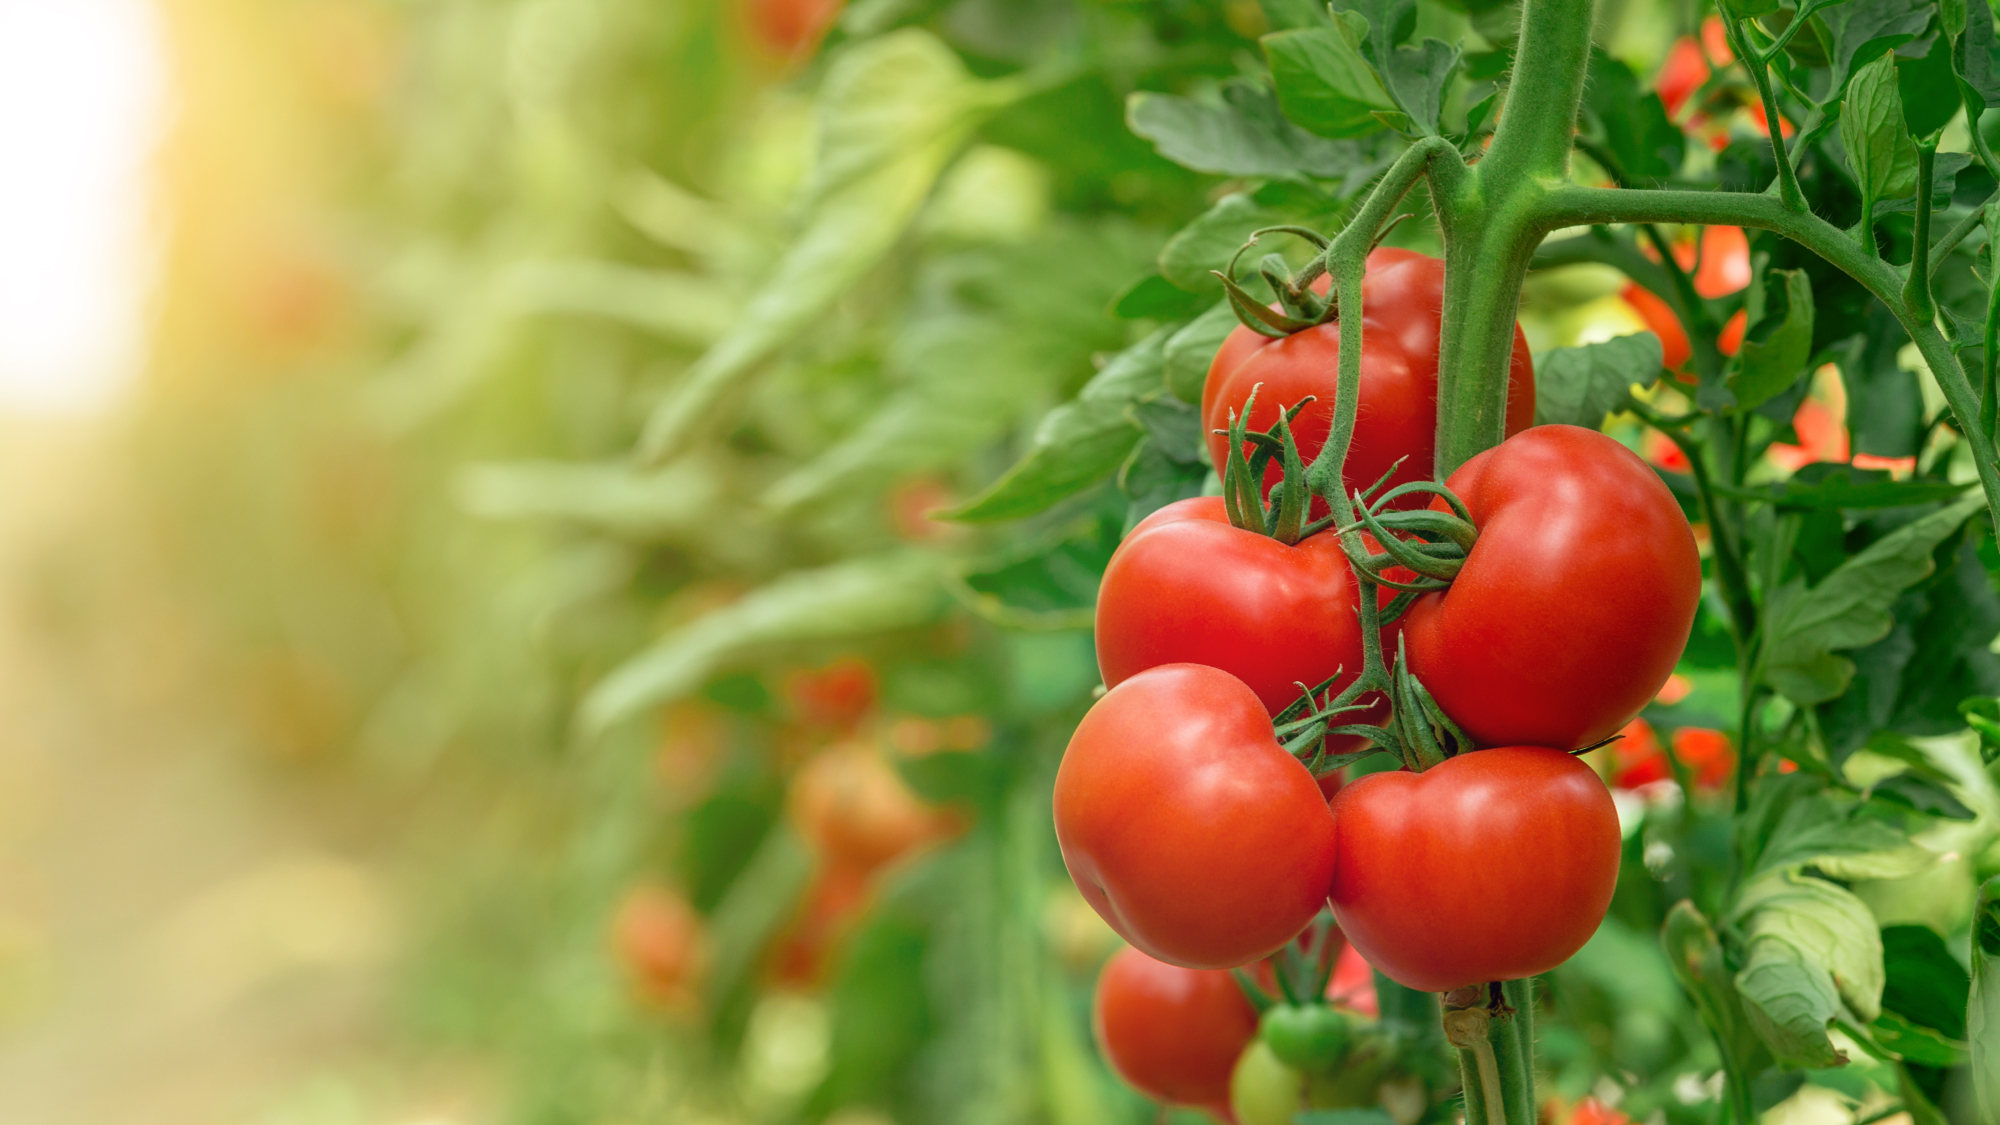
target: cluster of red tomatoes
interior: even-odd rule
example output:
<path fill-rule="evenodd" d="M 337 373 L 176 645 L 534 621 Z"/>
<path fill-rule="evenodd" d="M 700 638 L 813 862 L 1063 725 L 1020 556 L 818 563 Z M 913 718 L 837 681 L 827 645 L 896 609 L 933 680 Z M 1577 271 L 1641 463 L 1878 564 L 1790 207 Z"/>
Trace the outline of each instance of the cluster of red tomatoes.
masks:
<path fill-rule="evenodd" d="M 1309 686 L 1363 667 L 1359 589 L 1335 529 L 1290 544 L 1231 523 L 1220 497 L 1181 500 L 1141 522 L 1118 548 L 1104 575 L 1095 619 L 1098 659 L 1108 690 L 1079 724 L 1057 774 L 1053 812 L 1064 859 L 1081 894 L 1135 949 L 1106 968 L 1098 1022 L 1104 1049 L 1131 1081 L 1165 1101 L 1215 1105 L 1217 1064 L 1199 1089 L 1159 1081 L 1124 1064 L 1138 1038 L 1169 1039 L 1190 1051 L 1250 1023 L 1226 969 L 1253 964 L 1292 943 L 1329 904 L 1342 934 L 1377 971 L 1410 989 L 1440 992 L 1543 973 L 1569 957 L 1595 932 L 1616 883 L 1620 831 L 1605 785 L 1573 753 L 1614 736 L 1661 688 L 1686 643 L 1699 596 L 1700 564 L 1694 536 L 1673 497 L 1643 460 L 1603 433 L 1570 426 L 1533 426 L 1533 366 L 1517 328 L 1505 442 L 1460 466 L 1447 480 L 1478 532 L 1450 588 L 1421 594 L 1382 633 L 1383 652 L 1400 653 L 1433 700 L 1479 747 L 1422 772 L 1372 772 L 1342 787 L 1281 744 L 1272 720 Z M 1388 248 L 1368 258 L 1358 419 L 1344 470 L 1347 489 L 1389 480 L 1425 479 L 1433 460 L 1443 262 Z M 1314 399 L 1290 425 L 1302 459 L 1311 460 L 1330 433 L 1340 324 L 1326 323 L 1274 341 L 1241 328 L 1220 348 L 1204 390 L 1203 421 L 1221 430 L 1258 388 L 1250 426 L 1271 426 L 1283 407 Z M 1144 1019 L 1119 1015 L 1135 981 L 1152 981 Z M 1352 735 L 1328 742 L 1333 753 L 1361 748 Z M 1217 465 L 1230 454 L 1226 437 L 1214 438 Z"/>

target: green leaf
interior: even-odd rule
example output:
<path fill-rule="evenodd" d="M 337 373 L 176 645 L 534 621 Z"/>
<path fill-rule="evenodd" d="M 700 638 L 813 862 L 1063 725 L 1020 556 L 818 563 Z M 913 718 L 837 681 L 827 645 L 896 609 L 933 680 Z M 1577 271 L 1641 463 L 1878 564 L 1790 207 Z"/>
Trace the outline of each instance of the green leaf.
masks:
<path fill-rule="evenodd" d="M 1278 30 L 1329 26 L 1332 18 L 1327 5 L 1319 0 L 1259 0 L 1259 4 L 1270 26 Z"/>
<path fill-rule="evenodd" d="M 1735 409 L 1751 410 L 1789 388 L 1804 371 L 1812 351 L 1814 309 L 1810 282 L 1804 270 L 1771 270 L 1764 276 L 1764 313 L 1747 334 L 1727 377 L 1727 386 L 1735 398 Z M 1773 277 L 1783 278 L 1783 285 L 1774 289 L 1770 284 Z"/>
<path fill-rule="evenodd" d="M 1754 862 L 1753 873 L 1768 873 L 1813 866 L 1839 878 L 1902 878 L 1928 870 L 1939 862 L 1936 854 L 1912 842 L 1903 828 L 1880 817 L 1866 803 L 1819 792 L 1792 801 L 1784 806 Z"/>
<path fill-rule="evenodd" d="M 1140 521 L 1166 505 L 1201 494 L 1210 472 L 1207 466 L 1197 461 L 1180 460 L 1169 455 L 1155 439 L 1149 436 L 1136 446 L 1119 471 L 1118 484 L 1130 501 L 1123 529 L 1128 534 Z"/>
<path fill-rule="evenodd" d="M 1934 1029 L 1950 1040 L 1965 1037 L 1970 978 L 1967 969 L 1948 949 L 1943 938 L 1927 926 L 1906 924 L 1883 927 L 1881 932 L 1886 974 L 1883 1007 L 1920 1026 Z"/>
<path fill-rule="evenodd" d="M 1962 97 L 1967 105 L 1991 107 L 2000 104 L 2000 43 L 1996 43 L 1993 15 L 1989 6 L 1967 2 L 1965 6 L 1965 27 L 1953 45 L 1953 66 L 1962 86 Z"/>
<path fill-rule="evenodd" d="M 1968 1057 L 1965 1044 L 1951 1040 L 1933 1029 L 1918 1025 L 1893 1012 L 1885 1011 L 1869 1025 L 1870 1034 L 1877 1044 L 1898 1055 L 1905 1061 L 1931 1067 L 1946 1068 L 1964 1065 Z"/>
<path fill-rule="evenodd" d="M 1941 129 L 1959 111 L 1961 99 L 1953 68 L 1951 44 L 1941 36 L 1933 39 L 1928 50 L 1920 57 L 1896 57 L 1899 98 L 1904 111 L 1907 131 L 1914 137 L 1926 137 Z"/>
<path fill-rule="evenodd" d="M 1718 493 L 1747 501 L 1771 504 L 1781 509 L 1807 511 L 1865 510 L 1923 505 L 1953 499 L 1973 486 L 1973 482 L 1956 483 L 1936 480 L 1895 480 L 1887 470 L 1856 469 L 1844 464 L 1832 464 L 1824 475 L 1810 481 L 1796 476 L 1780 484 L 1757 487 L 1717 487 Z"/>
<path fill-rule="evenodd" d="M 1437 136 L 1447 86 L 1459 67 L 1461 52 L 1459 47 L 1434 38 L 1426 38 L 1420 45 L 1396 47 L 1387 77 L 1393 95 L 1411 119 L 1416 133 L 1423 136 Z"/>
<path fill-rule="evenodd" d="M 1161 251 L 1158 262 L 1161 274 L 1175 285 L 1190 292 L 1213 296 L 1221 294 L 1221 281 L 1210 272 L 1225 269 L 1231 258 L 1255 230 L 1278 225 L 1291 224 L 1329 230 L 1338 225 L 1346 209 L 1316 189 L 1277 181 L 1254 192 L 1234 192 L 1224 196 L 1199 217 L 1175 234 Z"/>
<path fill-rule="evenodd" d="M 1886 53 L 1856 72 L 1842 102 L 1839 132 L 1864 200 L 1889 200 L 1916 192 L 1918 167 L 1914 146 L 1905 122 L 1893 55 Z"/>
<path fill-rule="evenodd" d="M 1851 892 L 1833 883 L 1787 870 L 1767 873 L 1749 882 L 1739 893 L 1731 916 L 1750 945 L 1774 938 L 1802 953 L 1809 962 L 1828 973 L 1844 1003 L 1866 1022 L 1879 1014 L 1885 979 L 1880 931 L 1866 905 Z"/>
<path fill-rule="evenodd" d="M 1000 522 L 1035 514 L 1101 480 L 1120 467 L 1143 434 L 1128 416 L 1127 408 L 1137 401 L 1160 394 L 1164 388 L 1164 348 L 1168 333 L 1163 329 L 1114 357 L 1072 400 L 1047 414 L 1034 433 L 1027 454 L 984 491 L 944 517 L 970 523 Z"/>
<path fill-rule="evenodd" d="M 789 574 L 672 632 L 613 669 L 589 691 L 578 710 L 583 730 L 595 734 L 657 705 L 694 691 L 714 673 L 757 651 L 774 646 L 835 639 L 913 626 L 935 619 L 946 605 L 939 560 L 921 552 L 901 551 Z"/>
<path fill-rule="evenodd" d="M 1837 363 L 1848 397 L 1847 419 L 1855 451 L 1890 457 L 1914 456 L 1925 436 L 1924 402 L 1917 375 L 1899 362 L 1898 355 L 1910 340 L 1893 313 L 1879 301 L 1869 299 L 1856 333 L 1842 348 Z"/>
<path fill-rule="evenodd" d="M 1692 903 L 1683 899 L 1669 910 L 1662 932 L 1662 941 L 1671 970 L 1695 1005 L 1696 1010 L 1724 1053 L 1740 1073 L 1759 1073 L 1767 1067 L 1772 1056 L 1746 1010 L 1714 928 Z"/>
<path fill-rule="evenodd" d="M 1177 399 L 1199 405 L 1209 369 L 1219 348 L 1241 322 L 1225 300 L 1213 307 L 1169 337 L 1164 347 L 1164 375 L 1167 388 Z"/>
<path fill-rule="evenodd" d="M 1536 425 L 1567 424 L 1596 429 L 1602 426 L 1607 415 L 1623 409 L 1633 385 L 1650 386 L 1658 377 L 1663 365 L 1660 339 L 1649 331 L 1576 347 L 1552 349 L 1535 359 Z"/>
<path fill-rule="evenodd" d="M 1152 274 L 1142 279 L 1123 292 L 1112 306 L 1112 314 L 1122 319 L 1184 320 L 1201 311 L 1206 302 L 1203 296 L 1189 291 L 1158 274 Z"/>
<path fill-rule="evenodd" d="M 964 569 L 954 590 L 967 607 L 986 619 L 1007 628 L 1035 630 L 1081 629 L 1091 626 L 1100 577 L 1120 539 L 1123 525 L 1121 513 L 1113 519 L 1094 513 Z"/>
<path fill-rule="evenodd" d="M 1867 644 L 1886 634 L 1893 625 L 1889 610 L 1901 591 L 1930 575 L 1934 567 L 1932 551 L 1984 503 L 1975 496 L 1902 526 L 1853 556 L 1809 591 L 1798 578 L 1774 591 L 1766 608 L 1760 664 L 1761 679 L 1795 702 L 1808 705 L 1834 698 L 1845 689 L 1854 672 L 1853 663 L 1833 653 Z"/>
<path fill-rule="evenodd" d="M 1162 156 L 1195 171 L 1238 176 L 1344 178 L 1364 156 L 1352 142 L 1332 140 L 1311 134 L 1285 119 L 1273 92 L 1251 81 L 1237 80 L 1224 84 L 1216 102 L 1149 92 L 1134 93 L 1128 101 L 1127 116 L 1131 131 L 1151 141 Z"/>
<path fill-rule="evenodd" d="M 1415 29 L 1416 9 L 1413 0 L 1351 0 L 1336 15 L 1340 32 L 1371 67 L 1396 108 L 1377 111 L 1377 116 L 1407 136 L 1437 136 L 1445 89 L 1458 69 L 1461 53 L 1457 46 L 1429 38 L 1414 46 L 1402 45 Z"/>
<path fill-rule="evenodd" d="M 635 472 L 629 463 L 502 462 L 474 463 L 462 468 L 454 481 L 457 499 L 465 510 L 482 518 L 516 520 L 560 520 L 637 537 L 699 531 L 712 517 L 713 506 L 720 502 L 723 483 L 713 468 L 693 457 L 652 472 Z"/>
<path fill-rule="evenodd" d="M 1972 1075 L 1979 1120 L 2000 1120 L 2000 875 L 1988 878 L 1981 887 L 1972 923 L 1970 986 L 1966 1038 L 1970 1045 Z"/>
<path fill-rule="evenodd" d="M 1685 152 L 1685 134 L 1670 119 L 1658 94 L 1641 86 L 1635 73 L 1625 64 L 1593 46 L 1583 107 L 1596 138 L 1618 163 L 1617 173 L 1634 186 L 1656 186 L 1680 171 Z"/>
<path fill-rule="evenodd" d="M 1974 157 L 1970 153 L 1954 152 L 1940 152 L 1935 154 L 1933 170 L 1933 208 L 1939 212 L 1948 207 L 1955 191 L 1957 177 L 1974 164 Z M 1915 210 L 1916 198 L 1914 191 L 1910 196 L 1878 203 L 1876 210 L 1877 216 Z"/>
<path fill-rule="evenodd" d="M 1373 114 L 1395 106 L 1378 77 L 1348 38 L 1331 25 L 1266 35 L 1261 41 L 1285 116 L 1320 136 L 1335 138 L 1361 137 L 1380 131 L 1381 123 Z"/>
<path fill-rule="evenodd" d="M 639 444 L 639 459 L 651 463 L 681 452 L 734 386 L 788 345 L 881 260 L 914 218 L 941 172 L 981 122 L 1024 90 L 1017 81 L 980 81 L 968 74 L 956 54 L 929 33 L 911 27 L 847 46 L 831 62 L 818 101 L 819 150 L 813 173 L 801 193 L 799 231 L 732 328 L 687 370 L 649 416 Z"/>
<path fill-rule="evenodd" d="M 1847 1058 L 1833 1047 L 1826 1028 L 1839 1012 L 1838 996 L 1829 973 L 1809 961 L 1802 952 L 1783 940 L 1765 939 L 1751 943 L 1745 965 L 1734 980 L 1748 1021 L 1781 1066 L 1812 1069 L 1842 1065 Z"/>
<path fill-rule="evenodd" d="M 712 1006 L 716 1006 L 743 984 L 762 950 L 795 911 L 816 867 L 813 852 L 790 826 L 781 820 L 763 841 L 710 917 L 707 936 L 714 951 L 702 984 Z"/>
<path fill-rule="evenodd" d="M 1831 64 L 1831 83 L 1828 89 L 1828 98 L 1843 90 L 1857 69 L 1922 34 L 1930 23 L 1935 8 L 1928 0 L 1847 0 L 1824 9 L 1813 17 Z"/>
<path fill-rule="evenodd" d="M 1885 801 L 1910 808 L 1920 813 L 1955 820 L 1974 820 L 1978 814 L 1962 803 L 1949 788 L 1935 780 L 1910 773 L 1902 773 L 1886 778 L 1871 787 L 1869 794 L 1872 799 Z"/>

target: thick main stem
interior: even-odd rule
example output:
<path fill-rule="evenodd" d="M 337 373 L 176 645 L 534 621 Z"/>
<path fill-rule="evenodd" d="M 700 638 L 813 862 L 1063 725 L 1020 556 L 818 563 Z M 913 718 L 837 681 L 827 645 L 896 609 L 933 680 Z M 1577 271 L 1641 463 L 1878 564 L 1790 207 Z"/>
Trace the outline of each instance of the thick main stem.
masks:
<path fill-rule="evenodd" d="M 1452 183 L 1433 176 L 1447 262 L 1439 357 L 1439 413 L 1434 472 L 1442 480 L 1467 459 L 1499 443 L 1504 434 L 1509 372 L 1521 282 L 1544 229 L 1535 224 L 1541 197 L 1566 178 L 1587 68 L 1594 0 L 1528 0 L 1523 12 L 1519 45 L 1500 126 L 1485 157 Z"/>

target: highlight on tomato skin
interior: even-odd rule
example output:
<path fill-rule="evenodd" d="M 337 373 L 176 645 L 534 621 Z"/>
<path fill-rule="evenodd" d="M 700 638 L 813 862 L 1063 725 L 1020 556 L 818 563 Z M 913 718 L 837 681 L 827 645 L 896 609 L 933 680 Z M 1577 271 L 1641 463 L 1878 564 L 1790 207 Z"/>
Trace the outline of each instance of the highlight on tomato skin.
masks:
<path fill-rule="evenodd" d="M 1100 972 L 1093 1000 L 1092 1027 L 1101 1052 L 1122 1079 L 1148 1096 L 1162 1103 L 1206 1109 L 1224 1122 L 1230 1121 L 1230 1077 L 1239 1057 L 1257 1035 L 1258 1015 L 1229 971 L 1190 969 L 1156 960 L 1129 946 L 1113 955 Z"/>

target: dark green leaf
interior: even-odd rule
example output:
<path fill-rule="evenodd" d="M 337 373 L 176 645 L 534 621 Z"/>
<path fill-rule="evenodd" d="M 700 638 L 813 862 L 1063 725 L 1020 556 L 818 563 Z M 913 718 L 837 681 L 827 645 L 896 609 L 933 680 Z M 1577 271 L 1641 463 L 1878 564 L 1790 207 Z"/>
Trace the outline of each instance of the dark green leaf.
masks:
<path fill-rule="evenodd" d="M 1940 152 L 1935 155 L 1933 173 L 1933 210 L 1942 210 L 1950 204 L 1958 176 L 1972 166 L 1974 158 L 1970 153 Z M 1876 209 L 1877 216 L 1915 210 L 1916 198 L 1914 192 L 1909 196 L 1879 203 Z"/>
<path fill-rule="evenodd" d="M 1960 109 L 1960 100 L 1956 77 L 1953 71 L 1951 44 L 1941 39 L 1932 42 L 1929 49 L 1921 58 L 1897 57 L 1896 63 L 1899 91 L 1909 133 L 1916 137 L 1926 137 L 1943 127 Z"/>
<path fill-rule="evenodd" d="M 1900 365 L 1897 356 L 1909 338 L 1891 311 L 1870 297 L 1861 332 L 1847 342 L 1837 363 L 1848 396 L 1848 422 L 1855 452 L 1894 457 L 1915 456 L 1924 433 L 1924 402 L 1916 374 Z"/>
<path fill-rule="evenodd" d="M 1344 34 L 1329 22 L 1324 26 L 1267 35 L 1262 42 L 1283 111 L 1292 121 L 1322 136 L 1334 138 L 1359 137 L 1380 131 L 1381 125 L 1374 112 L 1393 108 L 1393 103 L 1374 72 Z"/>
<path fill-rule="evenodd" d="M 1330 26 L 1332 18 L 1326 4 L 1318 0 L 1258 0 L 1269 26 L 1278 30 Z"/>
<path fill-rule="evenodd" d="M 1811 356 L 1814 313 L 1810 281 L 1804 270 L 1773 270 L 1765 275 L 1763 316 L 1753 325 L 1744 340 L 1726 381 L 1738 409 L 1752 409 L 1789 388 L 1802 375 Z M 1782 279 L 1782 286 L 1772 286 L 1772 279 Z"/>
<path fill-rule="evenodd" d="M 1159 396 L 1135 403 L 1128 409 L 1129 415 L 1147 434 L 1164 455 L 1183 464 L 1203 465 L 1206 444 L 1198 408 L 1173 397 Z"/>
<path fill-rule="evenodd" d="M 1071 401 L 1048 413 L 1037 428 L 1026 455 L 984 491 L 944 517 L 970 523 L 1000 522 L 1035 514 L 1111 475 L 1124 461 L 1143 434 L 1127 415 L 1127 408 L 1143 398 L 1155 396 L 1164 391 L 1164 346 L 1168 335 L 1164 329 L 1114 357 Z"/>
<path fill-rule="evenodd" d="M 1930 23 L 1934 9 L 1929 0 L 1847 0 L 1818 13 L 1814 19 L 1831 64 L 1832 73 L 1829 96 L 1842 90 L 1857 69 L 1922 34 Z"/>
<path fill-rule="evenodd" d="M 1216 102 L 1156 93 L 1135 93 L 1128 102 L 1128 124 L 1135 133 L 1152 141 L 1163 157 L 1196 171 L 1238 176 L 1343 178 L 1366 157 L 1352 142 L 1331 140 L 1309 133 L 1284 118 L 1274 93 L 1253 81 L 1236 80 L 1224 85 Z"/>
<path fill-rule="evenodd" d="M 1986 5 L 1967 3 L 1964 30 L 1954 43 L 1953 64 L 1964 89 L 1963 98 L 1968 105 L 2000 106 L 2000 43 L 1996 43 L 1992 12 Z"/>
<path fill-rule="evenodd" d="M 1223 342 L 1241 323 L 1226 301 L 1214 306 L 1168 338 L 1164 350 L 1164 378 L 1169 392 L 1182 401 L 1193 404 L 1199 404 L 1210 365 Z"/>
<path fill-rule="evenodd" d="M 1120 471 L 1118 479 L 1119 487 L 1130 500 L 1123 530 L 1127 535 L 1140 521 L 1166 505 L 1200 494 L 1211 473 L 1206 465 L 1177 459 L 1167 454 L 1153 438 L 1149 437 L 1135 447 Z"/>
<path fill-rule="evenodd" d="M 1782 509 L 1826 511 L 1880 509 L 1928 504 L 1961 496 L 1973 484 L 1931 480 L 1894 480 L 1886 470 L 1855 469 L 1845 464 L 1827 463 L 1828 472 L 1810 481 L 1797 475 L 1781 484 L 1745 488 L 1717 487 L 1721 494 L 1745 500 L 1772 504 Z"/>
<path fill-rule="evenodd" d="M 1612 170 L 1633 186 L 1656 186 L 1679 171 L 1685 151 L 1685 133 L 1670 120 L 1657 93 L 1642 88 L 1636 75 L 1622 62 L 1593 47 L 1584 109 L 1598 140 L 1619 166 Z"/>
<path fill-rule="evenodd" d="M 1935 1029 L 1951 1040 L 1965 1037 L 1970 978 L 1964 965 L 1950 953 L 1942 937 L 1927 926 L 1905 924 L 1882 927 L 1886 979 L 1883 1006 L 1918 1025 Z"/>
<path fill-rule="evenodd" d="M 1461 53 L 1458 47 L 1433 38 L 1426 38 L 1420 45 L 1395 48 L 1387 77 L 1394 96 L 1411 119 L 1416 133 L 1423 136 L 1438 136 L 1446 88 L 1458 67 Z"/>
<path fill-rule="evenodd" d="M 1965 805 L 1946 787 L 1935 780 L 1906 773 L 1885 778 L 1870 789 L 1870 799 L 1882 800 L 1908 807 L 1924 814 L 1959 820 L 1975 819 L 1977 814 Z"/>
<path fill-rule="evenodd" d="M 1880 816 L 1877 809 L 1864 802 L 1820 792 L 1792 800 L 1777 814 L 1760 853 L 1754 855 L 1754 873 L 1794 870 L 1810 865 L 1838 878 L 1902 878 L 1934 867 L 1938 856 L 1911 842 L 1905 828 Z"/>
<path fill-rule="evenodd" d="M 1199 217 L 1175 234 L 1158 255 L 1161 274 L 1175 285 L 1187 291 L 1213 297 L 1221 293 L 1221 281 L 1211 272 L 1225 269 L 1237 251 L 1255 230 L 1287 224 L 1330 230 L 1337 227 L 1345 210 L 1334 200 L 1313 188 L 1278 181 L 1254 192 L 1235 192 L 1224 196 Z M 1273 247 L 1296 239 L 1273 239 Z M 1254 254 L 1248 264 L 1255 265 Z"/>
<path fill-rule="evenodd" d="M 1934 568 L 1932 550 L 1984 504 L 1976 496 L 1914 521 L 1876 541 L 1809 590 L 1796 579 L 1772 593 L 1767 607 L 1761 665 L 1764 680 L 1801 705 L 1823 702 L 1843 692 L 1854 672 L 1853 664 L 1833 652 L 1871 643 L 1888 633 L 1893 623 L 1889 610 L 1901 591 L 1928 576 Z"/>
<path fill-rule="evenodd" d="M 1536 424 L 1569 424 L 1599 429 L 1608 414 L 1623 409 L 1632 385 L 1649 386 L 1657 379 L 1663 365 L 1660 340 L 1649 331 L 1577 347 L 1552 349 L 1536 359 Z"/>
<path fill-rule="evenodd" d="M 997 557 L 984 560 L 962 572 L 957 592 L 971 610 L 1003 627 L 1038 630 L 1085 629 L 1091 624 L 1099 579 L 1122 534 L 1122 511 L 1116 520 L 1095 513 L 1079 519 L 1045 537 L 1016 545 Z"/>

